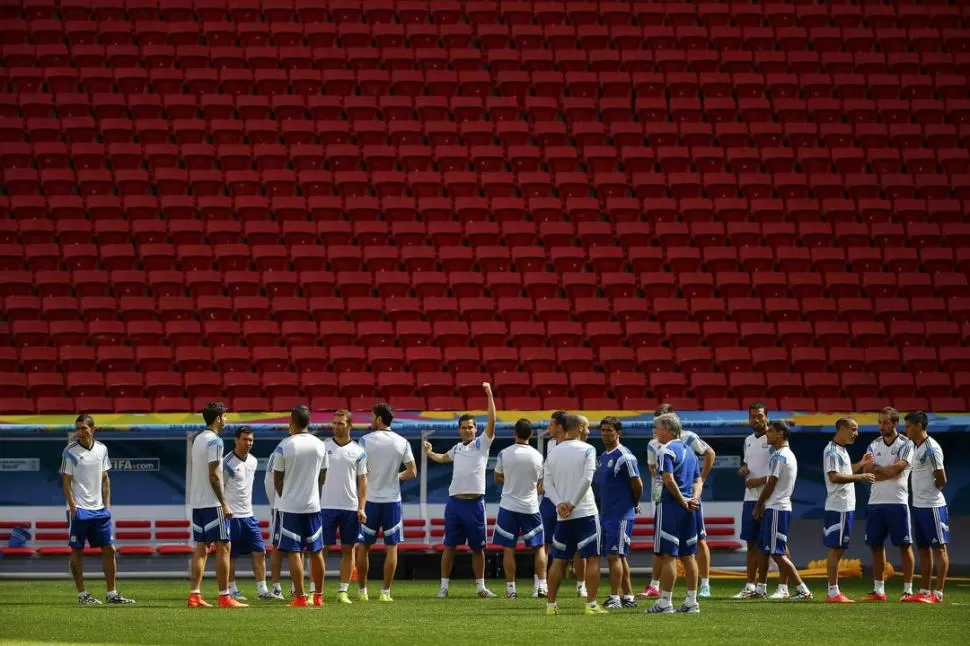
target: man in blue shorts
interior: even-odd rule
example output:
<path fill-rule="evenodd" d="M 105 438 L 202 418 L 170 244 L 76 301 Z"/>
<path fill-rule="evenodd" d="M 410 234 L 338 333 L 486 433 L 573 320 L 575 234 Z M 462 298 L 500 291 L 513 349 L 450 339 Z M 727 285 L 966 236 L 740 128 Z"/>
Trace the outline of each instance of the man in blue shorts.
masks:
<path fill-rule="evenodd" d="M 457 547 L 467 543 L 472 555 L 472 568 L 476 582 L 476 593 L 479 598 L 491 598 L 497 596 L 485 586 L 485 563 L 484 550 L 486 546 L 485 475 L 490 448 L 495 436 L 496 411 L 490 383 L 485 382 L 483 386 L 488 402 L 488 419 L 484 432 L 476 437 L 477 430 L 474 417 L 468 414 L 462 415 L 458 421 L 461 441 L 443 454 L 434 453 L 430 442 L 424 442 L 423 448 L 428 458 L 439 464 L 454 464 L 448 499 L 445 510 L 445 532 L 441 564 L 441 583 L 437 597 L 444 598 L 448 596 L 450 579 Z"/>
<path fill-rule="evenodd" d="M 82 414 L 75 420 L 76 438 L 62 452 L 61 481 L 67 505 L 67 514 L 69 526 L 70 567 L 78 595 L 78 605 L 101 605 L 101 601 L 86 591 L 83 579 L 83 560 L 85 543 L 101 548 L 103 570 L 107 592 L 106 600 L 108 604 L 134 604 L 133 600 L 121 596 L 116 589 L 116 551 L 113 544 L 110 505 L 110 480 L 108 472 L 111 468 L 107 449 L 103 443 L 94 440 L 95 424 L 91 416 Z"/>

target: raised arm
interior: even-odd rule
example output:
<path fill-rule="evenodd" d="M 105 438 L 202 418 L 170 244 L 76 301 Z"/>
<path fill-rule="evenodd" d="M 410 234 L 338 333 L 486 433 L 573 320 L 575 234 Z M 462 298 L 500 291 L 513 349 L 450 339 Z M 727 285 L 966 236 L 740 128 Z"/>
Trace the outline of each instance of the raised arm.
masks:
<path fill-rule="evenodd" d="M 497 413 L 490 382 L 485 382 L 482 384 L 485 391 L 487 399 L 488 419 L 484 433 L 490 440 L 494 439 Z"/>

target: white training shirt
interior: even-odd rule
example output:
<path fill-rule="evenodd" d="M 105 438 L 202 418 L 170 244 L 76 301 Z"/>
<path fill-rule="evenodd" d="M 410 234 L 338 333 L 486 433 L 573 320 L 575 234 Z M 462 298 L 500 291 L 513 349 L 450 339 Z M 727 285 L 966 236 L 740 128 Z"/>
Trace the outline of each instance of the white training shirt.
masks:
<path fill-rule="evenodd" d="M 225 498 L 234 518 L 245 518 L 253 516 L 252 495 L 254 479 L 258 464 L 258 460 L 250 453 L 245 460 L 241 460 L 233 451 L 223 458 L 223 479 Z"/>
<path fill-rule="evenodd" d="M 550 454 L 553 449 L 558 445 L 558 441 L 554 437 L 550 437 L 545 441 L 546 449 L 546 458 Z M 551 500 L 547 490 L 543 493 L 543 498 L 547 498 Z"/>
<path fill-rule="evenodd" d="M 657 468 L 658 454 L 662 446 L 658 439 L 654 438 L 649 441 L 647 449 L 647 461 L 648 467 L 654 467 L 654 475 L 651 484 L 651 499 L 654 503 L 659 502 L 661 497 L 663 488 L 662 475 Z"/>
<path fill-rule="evenodd" d="M 798 467 L 795 455 L 788 446 L 786 446 L 773 452 L 769 460 L 768 475 L 777 477 L 778 481 L 774 490 L 766 502 L 765 507 L 782 511 L 792 511 L 791 497 L 793 493 L 797 476 Z"/>
<path fill-rule="evenodd" d="M 336 443 L 333 438 L 329 438 L 324 441 L 329 464 L 325 482 L 320 491 L 321 509 L 329 509 L 357 511 L 359 504 L 357 477 L 367 475 L 367 455 L 363 448 L 357 443 L 352 440 L 342 446 Z"/>
<path fill-rule="evenodd" d="M 927 437 L 923 444 L 914 447 L 911 477 L 911 484 L 913 495 L 913 508 L 933 508 L 945 506 L 946 502 L 943 492 L 935 484 L 934 471 L 944 468 L 944 457 L 940 445 L 932 437 Z"/>
<path fill-rule="evenodd" d="M 189 506 L 194 509 L 199 509 L 219 507 L 220 503 L 209 481 L 209 465 L 214 462 L 221 462 L 223 458 L 224 446 L 223 441 L 213 430 L 207 429 L 197 435 L 193 441 L 191 452 L 191 464 L 189 490 Z"/>
<path fill-rule="evenodd" d="M 759 437 L 752 433 L 744 439 L 743 462 L 748 466 L 749 474 L 746 479 L 754 479 L 768 476 L 768 465 L 770 454 L 770 448 L 767 442 L 766 434 Z M 744 501 L 756 502 L 763 490 L 763 486 L 745 489 Z"/>
<path fill-rule="evenodd" d="M 704 456 L 710 448 L 708 444 L 705 442 L 693 431 L 683 430 L 679 439 L 698 456 Z M 703 469 L 703 462 L 699 462 L 699 466 Z"/>
<path fill-rule="evenodd" d="M 273 468 L 275 472 L 284 472 L 282 493 L 277 501 L 277 510 L 288 513 L 313 513 L 321 511 L 320 500 L 319 473 L 328 468 L 327 455 L 323 442 L 311 434 L 305 432 L 290 436 L 288 441 L 277 447 Z"/>
<path fill-rule="evenodd" d="M 826 485 L 827 495 L 824 509 L 827 511 L 846 512 L 855 510 L 855 482 L 833 483 L 830 479 L 828 473 L 835 472 L 842 475 L 852 476 L 852 465 L 850 457 L 845 447 L 831 440 L 823 452 L 823 473 Z"/>
<path fill-rule="evenodd" d="M 593 446 L 578 440 L 567 440 L 557 445 L 548 455 L 544 467 L 544 484 L 545 490 L 551 501 L 558 506 L 564 502 L 573 502 L 580 492 L 581 486 L 587 482 L 592 483 L 595 476 L 596 464 L 596 452 Z M 579 503 L 565 520 L 570 520 L 598 515 L 598 511 L 591 484 L 586 490 Z"/>
<path fill-rule="evenodd" d="M 92 446 L 89 450 L 76 441 L 69 444 L 62 452 L 62 458 L 61 473 L 72 477 L 71 484 L 71 489 L 76 508 L 87 510 L 100 510 L 105 507 L 102 494 L 103 473 L 111 469 L 107 449 L 104 444 L 94 441 Z"/>
<path fill-rule="evenodd" d="M 513 512 L 528 514 L 539 513 L 539 503 L 537 489 L 537 483 L 543 474 L 543 459 L 539 451 L 527 444 L 513 444 L 499 452 L 494 471 L 504 476 L 500 503 L 500 507 Z"/>
<path fill-rule="evenodd" d="M 869 504 L 909 504 L 909 479 L 912 463 L 913 443 L 902 434 L 897 434 L 893 442 L 887 445 L 883 438 L 879 437 L 870 444 L 866 452 L 872 456 L 873 465 L 880 467 L 889 467 L 900 461 L 905 461 L 907 465 L 902 472 L 893 479 L 878 481 L 871 484 Z"/>
<path fill-rule="evenodd" d="M 484 495 L 486 470 L 490 447 L 494 438 L 489 438 L 487 434 L 483 432 L 467 444 L 458 443 L 448 450 L 447 454 L 453 463 L 452 479 L 449 488 L 449 496 L 462 495 Z"/>
<path fill-rule="evenodd" d="M 376 430 L 364 435 L 359 442 L 366 452 L 368 479 L 368 501 L 376 503 L 401 502 L 401 495 L 399 474 L 402 466 L 415 462 L 410 444 L 405 438 L 390 430 Z"/>
<path fill-rule="evenodd" d="M 287 435 L 277 446 L 267 459 L 266 468 L 264 476 L 264 487 L 270 509 L 274 511 L 276 510 L 277 497 L 275 489 L 275 482 L 273 466 L 277 452 L 280 448 L 289 438 Z"/>

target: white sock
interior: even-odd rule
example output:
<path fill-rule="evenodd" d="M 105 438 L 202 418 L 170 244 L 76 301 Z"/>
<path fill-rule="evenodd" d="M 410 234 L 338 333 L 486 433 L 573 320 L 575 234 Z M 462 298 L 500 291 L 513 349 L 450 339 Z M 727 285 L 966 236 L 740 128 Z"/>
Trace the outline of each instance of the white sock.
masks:
<path fill-rule="evenodd" d="M 265 580 L 261 580 L 256 582 L 257 594 L 268 594 L 268 589 Z"/>
<path fill-rule="evenodd" d="M 311 581 L 309 587 L 309 592 L 312 593 L 316 593 L 315 583 Z"/>
<path fill-rule="evenodd" d="M 230 594 L 230 590 L 226 589 L 227 590 L 220 590 L 219 592 L 219 596 L 226 596 Z"/>
<path fill-rule="evenodd" d="M 198 589 L 193 589 L 189 591 L 189 594 L 201 594 L 200 590 Z M 83 594 L 86 592 L 82 592 L 78 594 Z"/>
<path fill-rule="evenodd" d="M 506 588 L 507 592 L 515 593 L 516 591 L 516 581 L 506 582 Z"/>
<path fill-rule="evenodd" d="M 107 597 L 113 597 L 118 596 L 117 590 L 114 589 L 112 590 L 107 591 Z"/>
<path fill-rule="evenodd" d="M 364 595 L 367 594 L 367 588 L 365 587 L 359 587 L 358 590 L 360 595 Z"/>
<path fill-rule="evenodd" d="M 381 593 L 383 594 L 390 595 L 390 588 L 382 588 Z"/>
<path fill-rule="evenodd" d="M 449 588 L 450 580 L 449 578 L 441 578 L 441 582 L 440 587 L 443 589 L 447 589 Z"/>
<path fill-rule="evenodd" d="M 831 597 L 839 596 L 840 592 L 838 584 L 833 585 L 828 585 L 828 596 Z"/>
<path fill-rule="evenodd" d="M 942 600 L 943 598 L 943 591 L 939 590 L 937 590 L 932 592 L 932 593 L 936 598 L 938 600 Z"/>
<path fill-rule="evenodd" d="M 547 608 L 554 608 L 558 607 L 557 603 L 555 602 L 547 602 Z"/>
<path fill-rule="evenodd" d="M 345 593 L 348 591 L 349 587 L 349 583 L 340 582 L 338 585 L 338 592 L 342 592 Z"/>
<path fill-rule="evenodd" d="M 786 584 L 778 584 L 777 589 L 777 591 L 786 594 L 790 593 L 789 592 L 788 585 Z"/>
<path fill-rule="evenodd" d="M 881 594 L 885 594 L 885 580 L 874 580 L 874 592 Z"/>
<path fill-rule="evenodd" d="M 755 591 L 760 594 L 765 594 L 766 592 L 766 583 L 758 583 L 755 588 Z"/>
<path fill-rule="evenodd" d="M 83 591 L 78 592 L 78 597 L 82 597 L 88 594 L 86 590 L 81 590 Z M 196 592 L 190 592 L 190 594 L 194 593 Z"/>
<path fill-rule="evenodd" d="M 614 600 L 618 601 L 620 600 L 620 596 L 618 595 L 611 594 L 607 597 L 610 601 Z"/>
<path fill-rule="evenodd" d="M 651 579 L 649 586 L 651 588 L 659 589 L 660 581 L 656 579 Z"/>
<path fill-rule="evenodd" d="M 926 596 L 930 595 L 930 590 L 928 589 L 920 589 L 920 594 L 922 595 L 926 595 Z"/>
<path fill-rule="evenodd" d="M 544 578 L 540 578 L 542 579 L 538 579 L 538 582 L 537 587 L 544 590 L 548 588 L 547 580 Z"/>
<path fill-rule="evenodd" d="M 596 606 L 598 605 L 596 600 L 594 600 L 590 602 L 587 602 L 587 607 L 594 608 L 598 607 Z"/>
<path fill-rule="evenodd" d="M 634 596 L 632 595 L 623 595 L 621 599 L 625 602 L 628 601 L 634 601 Z"/>
<path fill-rule="evenodd" d="M 476 579 L 476 590 L 479 592 L 484 591 L 486 588 L 485 583 L 485 579 Z"/>
<path fill-rule="evenodd" d="M 747 591 L 752 591 L 756 590 L 756 584 L 754 583 L 747 582 L 743 588 Z"/>
<path fill-rule="evenodd" d="M 660 599 L 658 603 L 660 607 L 667 607 L 671 606 L 672 591 L 661 591 Z"/>
<path fill-rule="evenodd" d="M 696 590 L 688 590 L 686 597 L 686 603 L 690 605 L 697 605 L 697 600 L 696 596 L 697 592 Z"/>
<path fill-rule="evenodd" d="M 229 581 L 228 586 L 230 593 L 234 593 L 238 592 L 235 581 Z"/>
<path fill-rule="evenodd" d="M 910 580 L 910 582 L 905 582 L 903 586 L 903 594 L 910 595 L 913 593 L 913 584 Z"/>
<path fill-rule="evenodd" d="M 534 574 L 533 581 L 534 579 L 534 587 L 538 587 L 538 584 L 539 580 L 538 576 Z"/>
<path fill-rule="evenodd" d="M 709 586 L 709 578 L 701 578 L 700 581 L 700 585 L 703 586 Z"/>
<path fill-rule="evenodd" d="M 797 591 L 801 593 L 808 594 L 810 591 L 807 585 L 803 582 L 797 585 L 796 587 Z"/>

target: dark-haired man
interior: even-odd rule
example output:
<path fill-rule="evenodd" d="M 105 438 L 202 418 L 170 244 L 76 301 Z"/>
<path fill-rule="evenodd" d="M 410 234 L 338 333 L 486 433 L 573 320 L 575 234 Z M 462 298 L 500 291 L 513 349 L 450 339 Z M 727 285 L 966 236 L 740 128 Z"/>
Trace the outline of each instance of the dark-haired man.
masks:
<path fill-rule="evenodd" d="M 226 455 L 223 460 L 223 467 L 225 494 L 233 515 L 230 521 L 230 563 L 229 584 L 230 592 L 236 600 L 245 601 L 246 599 L 238 589 L 235 580 L 236 561 L 239 556 L 250 554 L 259 598 L 265 600 L 276 599 L 266 587 L 265 547 L 259 523 L 254 514 L 252 502 L 252 491 L 258 461 L 251 453 L 254 442 L 254 431 L 248 426 L 240 426 L 235 433 L 234 450 Z"/>

